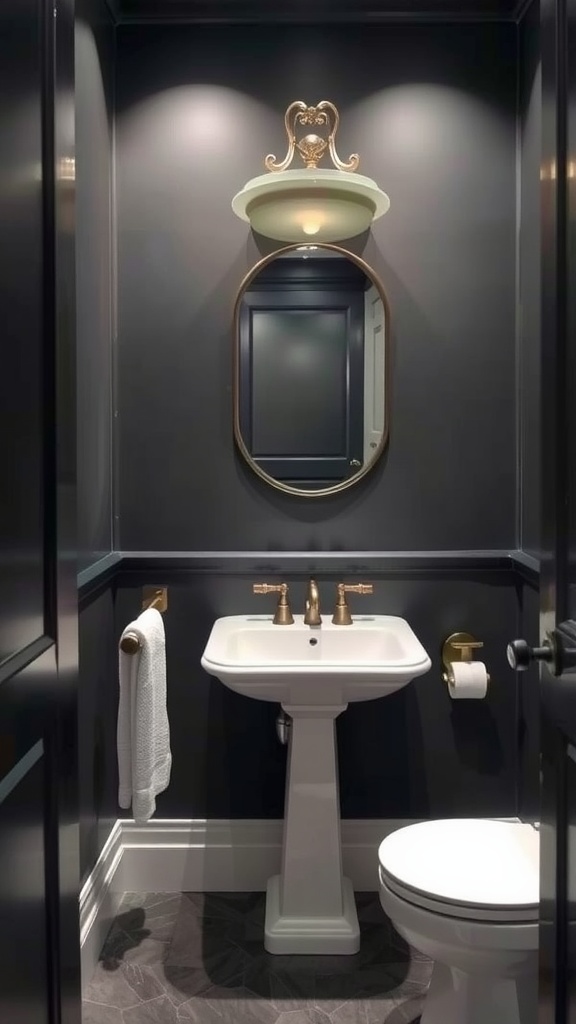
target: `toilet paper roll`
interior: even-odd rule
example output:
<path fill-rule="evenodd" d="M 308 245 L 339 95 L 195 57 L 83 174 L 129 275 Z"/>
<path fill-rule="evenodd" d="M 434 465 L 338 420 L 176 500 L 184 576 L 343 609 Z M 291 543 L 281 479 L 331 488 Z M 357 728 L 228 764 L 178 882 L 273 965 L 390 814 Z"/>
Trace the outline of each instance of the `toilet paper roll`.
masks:
<path fill-rule="evenodd" d="M 476 661 L 474 662 L 456 662 L 452 664 L 452 672 L 448 682 L 449 694 L 452 699 L 482 699 L 487 695 L 488 677 L 486 667 L 483 662 Z"/>

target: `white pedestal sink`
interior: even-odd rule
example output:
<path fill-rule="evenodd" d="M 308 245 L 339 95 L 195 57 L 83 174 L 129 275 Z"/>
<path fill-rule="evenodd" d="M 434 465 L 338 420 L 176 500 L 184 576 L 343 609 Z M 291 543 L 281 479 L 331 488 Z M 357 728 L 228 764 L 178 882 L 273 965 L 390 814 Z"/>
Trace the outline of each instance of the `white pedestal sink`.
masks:
<path fill-rule="evenodd" d="M 370 700 L 393 692 L 430 669 L 430 658 L 405 620 L 390 616 L 365 616 L 356 618 L 351 626 L 338 626 L 325 621 L 318 627 L 307 626 L 299 615 L 292 626 L 275 626 L 269 616 L 230 616 L 216 620 L 202 658 L 202 667 L 231 689 L 250 697 L 280 703 L 292 719 L 286 794 L 282 871 L 268 882 L 264 947 L 273 954 L 352 954 L 358 950 L 360 936 L 352 886 L 342 873 L 335 719 L 351 701 Z"/>

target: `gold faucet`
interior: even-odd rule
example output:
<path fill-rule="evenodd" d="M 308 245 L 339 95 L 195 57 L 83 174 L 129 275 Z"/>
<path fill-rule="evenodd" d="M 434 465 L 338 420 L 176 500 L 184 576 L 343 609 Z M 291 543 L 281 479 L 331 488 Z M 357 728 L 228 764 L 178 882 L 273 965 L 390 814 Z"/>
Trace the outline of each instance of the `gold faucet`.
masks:
<path fill-rule="evenodd" d="M 318 585 L 314 579 L 310 579 L 308 586 L 304 619 L 304 624 L 312 626 L 320 625 L 322 621 L 320 613 L 320 601 Z"/>

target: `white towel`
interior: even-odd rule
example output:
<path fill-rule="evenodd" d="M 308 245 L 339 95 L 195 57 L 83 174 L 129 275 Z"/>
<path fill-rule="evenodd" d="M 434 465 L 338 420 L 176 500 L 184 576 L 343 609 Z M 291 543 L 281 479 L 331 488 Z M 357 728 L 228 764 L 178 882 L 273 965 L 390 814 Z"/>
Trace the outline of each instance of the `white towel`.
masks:
<path fill-rule="evenodd" d="M 166 672 L 164 627 L 161 614 L 155 609 L 147 609 L 124 630 L 123 636 L 128 631 L 137 635 L 141 645 L 139 651 L 132 655 L 119 651 L 119 672 L 120 688 L 117 730 L 117 745 L 119 776 L 119 804 L 123 809 L 131 806 L 136 823 L 141 824 L 150 818 L 156 807 L 155 796 L 169 786 L 171 762 L 169 727 L 166 704 Z"/>

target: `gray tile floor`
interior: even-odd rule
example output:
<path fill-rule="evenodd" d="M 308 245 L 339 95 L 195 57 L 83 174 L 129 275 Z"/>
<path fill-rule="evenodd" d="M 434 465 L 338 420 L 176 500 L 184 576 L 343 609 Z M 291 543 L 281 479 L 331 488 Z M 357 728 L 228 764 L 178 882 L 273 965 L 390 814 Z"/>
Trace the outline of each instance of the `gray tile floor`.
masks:
<path fill-rule="evenodd" d="M 362 934 L 361 949 L 356 956 L 271 956 L 263 948 L 264 894 L 138 894 L 126 893 L 103 950 L 98 968 L 85 994 L 82 1024 L 409 1024 L 418 1020 L 433 964 L 404 943 L 386 919 L 376 894 L 356 894 Z"/>

